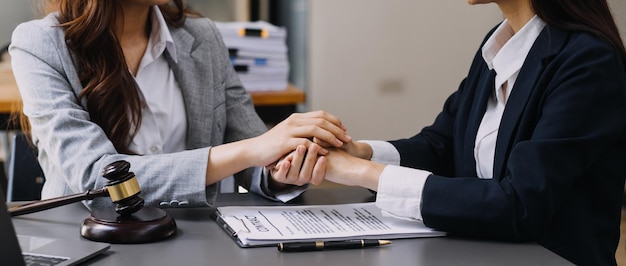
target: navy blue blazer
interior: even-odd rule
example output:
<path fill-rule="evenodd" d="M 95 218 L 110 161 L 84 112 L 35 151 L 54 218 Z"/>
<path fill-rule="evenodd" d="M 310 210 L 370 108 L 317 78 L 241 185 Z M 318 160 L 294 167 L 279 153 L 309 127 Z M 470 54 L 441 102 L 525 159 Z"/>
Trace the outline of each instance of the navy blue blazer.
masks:
<path fill-rule="evenodd" d="M 494 72 L 489 70 L 479 50 L 474 59 L 467 77 L 456 92 L 450 96 L 433 124 L 411 138 L 391 142 L 400 152 L 402 166 L 429 170 L 434 173 L 427 178 L 422 197 L 422 213 L 425 225 L 454 234 L 514 241 L 534 241 L 578 265 L 615 265 L 615 253 L 619 238 L 621 206 L 626 168 L 626 71 L 618 53 L 611 45 L 588 33 L 563 31 L 547 25 L 530 50 L 508 99 L 497 137 L 493 180 L 477 179 L 473 152 L 476 134 L 487 105 L 487 101 L 494 88 Z"/>

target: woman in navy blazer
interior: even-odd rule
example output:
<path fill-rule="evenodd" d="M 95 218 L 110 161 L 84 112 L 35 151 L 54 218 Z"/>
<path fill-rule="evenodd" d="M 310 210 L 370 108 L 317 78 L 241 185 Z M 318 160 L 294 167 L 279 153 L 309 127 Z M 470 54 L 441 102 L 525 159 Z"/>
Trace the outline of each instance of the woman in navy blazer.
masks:
<path fill-rule="evenodd" d="M 492 2 L 498 4 L 507 19 L 504 23 L 514 31 L 509 42 L 519 33 L 527 37 L 532 35 L 518 30 L 530 22 L 540 28 L 531 41 L 527 55 L 503 63 L 505 68 L 519 59 L 520 65 L 513 87 L 510 80 L 498 83 L 496 76 L 506 72 L 493 71 L 485 59 L 487 51 L 479 50 L 471 66 L 468 76 L 448 99 L 434 123 L 413 137 L 389 142 L 399 155 L 399 167 L 381 163 L 376 142 L 353 142 L 346 144 L 342 150 L 333 150 L 320 162 L 325 164 L 325 178 L 338 183 L 363 186 L 378 192 L 377 205 L 386 213 L 404 218 L 422 220 L 427 226 L 458 235 L 513 241 L 534 241 L 576 264 L 585 265 L 616 265 L 615 254 L 619 239 L 621 205 L 626 173 L 626 53 L 605 0 L 469 0 L 471 4 Z M 501 115 L 501 122 L 495 124 L 497 137 L 492 138 L 492 169 L 477 166 L 479 129 L 488 118 L 486 114 L 498 108 L 488 106 L 500 93 L 509 95 Z M 310 173 L 310 162 L 300 169 L 301 159 L 292 156 L 278 164 L 279 169 L 292 167 L 290 174 Z M 493 29 L 480 47 L 486 46 L 491 35 L 502 32 Z M 477 173 L 485 169 L 492 174 L 486 176 Z M 420 183 L 420 171 L 428 173 Z M 495 87 L 505 90 L 494 94 Z"/>

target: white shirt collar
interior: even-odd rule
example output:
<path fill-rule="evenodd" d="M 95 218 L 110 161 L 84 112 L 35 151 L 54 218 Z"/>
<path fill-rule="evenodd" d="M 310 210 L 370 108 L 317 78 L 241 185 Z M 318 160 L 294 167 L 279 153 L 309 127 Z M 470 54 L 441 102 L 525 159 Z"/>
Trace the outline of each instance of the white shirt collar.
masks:
<path fill-rule="evenodd" d="M 160 54 L 167 50 L 171 57 L 174 62 L 177 62 L 177 56 L 174 41 L 169 30 L 169 28 L 160 10 L 157 6 L 153 6 L 152 29 L 150 35 L 150 40 L 152 49 L 151 54 L 153 58 L 157 58 Z"/>
<path fill-rule="evenodd" d="M 511 58 L 516 61 L 514 65 L 521 67 L 534 42 L 545 26 L 545 22 L 535 15 L 532 19 L 527 22 L 517 34 L 514 34 L 513 30 L 506 19 L 505 19 L 487 41 L 482 49 L 483 58 L 489 67 L 489 69 L 504 67 L 512 65 Z"/>
<path fill-rule="evenodd" d="M 507 19 L 504 20 L 482 47 L 482 56 L 489 68 L 497 73 L 495 82 L 496 84 L 496 89 L 498 88 L 512 77 L 516 77 L 524 62 L 534 43 L 546 24 L 536 15 L 531 19 L 515 34 Z M 508 84 L 511 86 L 514 84 Z"/>

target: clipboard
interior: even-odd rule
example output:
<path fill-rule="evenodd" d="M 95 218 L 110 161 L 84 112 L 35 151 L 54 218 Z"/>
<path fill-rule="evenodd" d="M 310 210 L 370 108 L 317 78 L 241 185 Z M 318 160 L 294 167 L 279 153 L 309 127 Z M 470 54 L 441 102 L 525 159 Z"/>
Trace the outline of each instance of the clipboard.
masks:
<path fill-rule="evenodd" d="M 382 215 L 382 211 L 372 203 L 358 203 L 352 204 L 290 206 L 229 206 L 217 208 L 215 220 L 234 241 L 241 247 L 254 247 L 275 246 L 279 243 L 294 242 L 312 240 L 322 240 L 373 239 L 390 239 L 446 236 L 445 232 L 438 231 L 427 227 L 420 221 L 399 219 Z"/>

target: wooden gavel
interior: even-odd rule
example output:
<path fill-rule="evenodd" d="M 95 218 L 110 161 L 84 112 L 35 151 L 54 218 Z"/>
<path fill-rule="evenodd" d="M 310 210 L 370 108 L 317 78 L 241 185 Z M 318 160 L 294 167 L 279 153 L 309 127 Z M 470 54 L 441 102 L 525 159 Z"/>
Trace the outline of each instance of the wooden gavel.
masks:
<path fill-rule="evenodd" d="M 133 172 L 129 172 L 130 164 L 126 161 L 117 161 L 110 164 L 105 167 L 102 174 L 108 181 L 105 187 L 95 190 L 91 190 L 81 193 L 38 201 L 10 208 L 8 210 L 11 216 L 17 216 L 45 210 L 84 200 L 90 200 L 99 197 L 110 197 L 112 202 L 116 204 L 115 211 L 122 216 L 129 216 L 141 209 L 144 205 L 144 200 L 139 196 L 140 192 L 140 188 L 137 180 Z"/>

